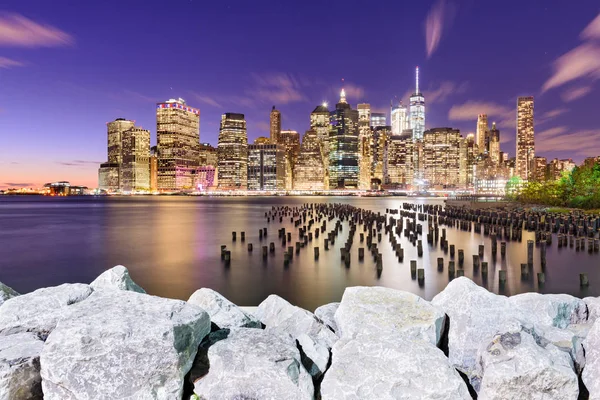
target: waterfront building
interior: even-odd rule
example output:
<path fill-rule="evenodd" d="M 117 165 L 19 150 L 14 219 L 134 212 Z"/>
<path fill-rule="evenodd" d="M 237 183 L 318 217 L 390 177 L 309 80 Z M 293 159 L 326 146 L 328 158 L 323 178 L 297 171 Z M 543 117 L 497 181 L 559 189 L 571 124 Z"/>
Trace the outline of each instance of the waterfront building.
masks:
<path fill-rule="evenodd" d="M 547 169 L 548 171 L 547 165 L 548 165 L 546 157 L 536 156 L 534 159 L 534 166 L 532 179 L 537 181 L 540 182 L 545 181 L 547 176 Z"/>
<path fill-rule="evenodd" d="M 516 141 L 516 174 L 524 180 L 527 180 L 533 177 L 533 169 L 535 156 L 534 133 L 534 100 L 531 95 L 530 97 L 519 97 L 517 101 L 517 118 Z"/>
<path fill-rule="evenodd" d="M 478 116 L 476 133 L 477 135 L 477 143 L 478 149 L 480 153 L 488 153 L 489 149 L 489 130 L 488 119 L 486 114 L 479 114 Z"/>
<path fill-rule="evenodd" d="M 297 160 L 300 149 L 300 136 L 298 132 L 293 130 L 281 130 L 278 143 L 283 145 L 285 149 L 285 167 L 286 171 L 285 176 L 286 182 L 285 187 L 287 190 L 291 190 L 293 186 L 294 176 L 293 177 L 294 166 Z"/>
<path fill-rule="evenodd" d="M 316 107 L 310 115 L 310 130 L 317 132 L 317 137 L 321 146 L 321 152 L 323 156 L 323 165 L 325 166 L 324 181 L 324 185 L 327 190 L 329 187 L 329 171 L 328 167 L 329 161 L 329 153 L 330 149 L 329 142 L 329 135 L 331 127 L 330 122 L 330 112 L 327 107 L 327 103 L 324 103 Z"/>
<path fill-rule="evenodd" d="M 282 144 L 254 144 L 248 146 L 248 190 L 261 191 L 266 191 L 281 190 L 285 189 L 286 149 Z"/>
<path fill-rule="evenodd" d="M 474 177 L 473 188 L 475 193 L 485 195 L 498 195 L 500 196 L 505 194 L 505 190 L 509 175 L 508 174 L 507 168 L 495 164 L 489 155 L 485 154 L 479 154 L 476 159 L 476 162 L 474 168 Z"/>
<path fill-rule="evenodd" d="M 359 137 L 358 142 L 359 164 L 359 189 L 369 189 L 371 185 L 373 158 L 373 137 L 371 125 L 371 113 L 370 104 L 362 103 L 357 106 L 358 111 Z"/>
<path fill-rule="evenodd" d="M 374 128 L 381 126 L 386 126 L 386 114 L 384 113 L 378 113 L 372 112 L 371 115 L 371 126 Z"/>
<path fill-rule="evenodd" d="M 280 111 L 273 106 L 270 115 L 270 137 L 271 143 L 275 143 L 275 144 L 279 142 L 279 136 L 281 132 L 281 115 Z"/>
<path fill-rule="evenodd" d="M 264 144 L 269 144 L 271 143 L 271 139 L 262 135 L 254 140 L 253 144 L 257 145 Z"/>
<path fill-rule="evenodd" d="M 391 135 L 387 141 L 384 154 L 385 175 L 384 179 L 386 187 L 395 188 L 408 188 L 413 184 L 414 172 L 414 143 L 411 135 Z"/>
<path fill-rule="evenodd" d="M 419 140 L 423 139 L 423 135 L 425 130 L 425 100 L 423 95 L 419 89 L 419 67 L 416 67 L 416 83 L 415 92 L 410 97 L 410 127 L 413 131 L 413 140 Z"/>
<path fill-rule="evenodd" d="M 98 171 L 98 185 L 99 189 L 104 190 L 110 192 L 115 192 L 119 190 L 119 164 L 115 163 L 110 163 L 102 163 Z"/>
<path fill-rule="evenodd" d="M 218 163 L 218 159 L 217 148 L 208 143 L 201 143 L 199 147 L 199 166 L 212 166 L 216 168 Z"/>
<path fill-rule="evenodd" d="M 135 127 L 122 133 L 122 150 L 120 174 L 120 191 L 125 192 L 146 191 L 150 190 L 150 131 L 140 128 Z"/>
<path fill-rule="evenodd" d="M 152 146 L 150 149 L 149 170 L 150 172 L 150 191 L 154 192 L 158 190 L 157 180 L 158 162 L 157 146 Z"/>
<path fill-rule="evenodd" d="M 293 190 L 325 190 L 325 175 L 326 167 L 323 156 L 323 148 L 319 140 L 317 132 L 312 129 L 305 132 L 298 157 L 297 161 L 294 167 L 294 174 Z"/>
<path fill-rule="evenodd" d="M 216 168 L 211 165 L 200 166 L 195 172 L 194 188 L 199 191 L 205 191 L 209 189 L 214 188 L 216 183 Z"/>
<path fill-rule="evenodd" d="M 560 178 L 564 172 L 570 172 L 576 166 L 572 159 L 564 159 L 560 160 L 556 158 L 551 160 L 548 166 L 548 178 L 555 180 Z"/>
<path fill-rule="evenodd" d="M 217 151 L 218 153 L 218 189 L 229 190 L 239 189 L 244 190 L 247 188 L 247 177 L 248 149 L 246 123 L 244 114 L 234 113 L 224 113 L 221 118 Z"/>
<path fill-rule="evenodd" d="M 357 188 L 359 175 L 358 154 L 358 111 L 352 109 L 346 100 L 344 88 L 341 90 L 340 101 L 336 104 L 336 108 L 330 113 L 331 123 L 331 129 L 329 135 L 329 189 L 340 188 Z"/>
<path fill-rule="evenodd" d="M 434 128 L 424 132 L 423 141 L 423 169 L 425 181 L 431 186 L 436 186 L 451 187 L 459 185 L 460 163 L 460 143 L 462 139 L 459 129 L 445 128 Z"/>
<path fill-rule="evenodd" d="M 406 107 L 402 104 L 401 100 L 398 106 L 391 106 L 391 114 L 390 112 L 391 120 L 391 131 L 392 135 L 401 135 L 406 129 L 410 129 L 410 120 L 408 117 L 408 111 Z"/>
<path fill-rule="evenodd" d="M 385 183 L 386 168 L 385 157 L 385 152 L 389 137 L 392 135 L 390 126 L 385 126 L 381 127 L 378 127 L 373 130 L 372 146 L 371 155 L 372 153 L 371 174 L 371 179 L 381 183 Z"/>
<path fill-rule="evenodd" d="M 478 155 L 477 152 L 477 147 L 475 143 L 475 137 L 473 133 L 469 133 L 460 144 L 460 169 L 459 186 L 466 188 L 473 187 L 474 181 L 474 174 L 476 159 Z"/>
<path fill-rule="evenodd" d="M 493 163 L 496 165 L 501 165 L 500 144 L 500 132 L 496 125 L 493 121 L 491 130 L 489 132 L 489 154 Z"/>
<path fill-rule="evenodd" d="M 200 142 L 199 131 L 200 110 L 187 105 L 184 99 L 171 99 L 165 102 L 157 104 L 156 112 L 158 159 L 158 189 L 165 191 L 188 189 L 193 188 L 193 172 L 198 167 Z"/>

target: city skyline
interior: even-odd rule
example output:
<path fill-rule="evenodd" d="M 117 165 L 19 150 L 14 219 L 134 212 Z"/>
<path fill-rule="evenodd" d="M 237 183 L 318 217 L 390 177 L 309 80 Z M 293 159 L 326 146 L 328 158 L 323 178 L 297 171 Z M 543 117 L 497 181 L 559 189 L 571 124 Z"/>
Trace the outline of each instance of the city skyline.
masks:
<path fill-rule="evenodd" d="M 326 100 L 332 110 L 342 85 L 354 110 L 359 103 L 371 103 L 371 113 L 385 112 L 390 126 L 390 100 L 409 105 L 408 97 L 414 92 L 414 67 L 420 66 L 420 88 L 426 100 L 426 128 L 449 127 L 459 129 L 464 136 L 476 130 L 477 115 L 487 114 L 490 125 L 496 121 L 501 132 L 501 149 L 514 157 L 516 142 L 516 98 L 533 95 L 535 99 L 535 155 L 551 158 L 573 158 L 577 163 L 587 156 L 600 155 L 600 149 L 594 142 L 600 135 L 594 120 L 593 106 L 600 100 L 592 77 L 600 71 L 600 61 L 581 53 L 599 54 L 600 20 L 597 3 L 583 1 L 577 7 L 521 5 L 521 13 L 510 13 L 510 5 L 459 5 L 448 0 L 406 6 L 407 16 L 396 35 L 408 35 L 415 40 L 403 40 L 393 46 L 383 35 L 366 40 L 356 36 L 350 28 L 352 46 L 335 49 L 342 54 L 367 43 L 374 52 L 385 49 L 384 58 L 374 69 L 371 58 L 348 54 L 357 61 L 341 69 L 339 61 L 326 60 L 317 67 L 290 61 L 305 58 L 315 50 L 305 46 L 320 37 L 334 37 L 335 31 L 347 25 L 335 20 L 318 33 L 307 32 L 303 21 L 312 6 L 273 5 L 270 12 L 288 16 L 274 26 L 287 26 L 286 34 L 279 37 L 258 26 L 266 6 L 251 10 L 241 2 L 228 5 L 203 5 L 192 3 L 165 12 L 164 28 L 139 33 L 127 28 L 118 42 L 101 22 L 109 16 L 110 7 L 98 5 L 75 5 L 66 14 L 47 4 L 22 4 L 0 15 L 0 29 L 5 33 L 0 40 L 0 78 L 3 88 L 0 98 L 0 133 L 6 140 L 0 152 L 0 188 L 23 185 L 40 186 L 45 182 L 64 180 L 93 187 L 97 184 L 97 166 L 106 160 L 106 122 L 121 118 L 134 120 L 136 125 L 151 132 L 151 144 L 156 144 L 155 105 L 167 99 L 183 97 L 191 107 L 200 108 L 200 142 L 216 145 L 221 113 L 245 113 L 249 142 L 260 136 L 269 136 L 269 114 L 273 104 L 281 113 L 281 129 L 304 133 L 310 126 L 310 111 Z M 478 15 L 502 19 L 512 28 L 470 37 L 466 33 L 477 29 Z M 231 33 L 204 36 L 216 23 L 208 20 L 228 12 L 236 26 Z M 234 62 L 211 68 L 201 61 L 229 52 L 227 45 L 239 50 Z M 182 30 L 176 34 L 196 42 L 197 54 L 188 54 L 189 46 L 167 40 L 167 33 L 181 22 Z M 514 41 L 532 27 L 521 28 L 519 23 L 534 18 L 541 20 L 527 40 Z M 164 60 L 131 64 L 132 60 L 154 53 L 157 48 L 165 52 Z M 130 5 L 121 10 L 125 14 L 151 17 L 155 12 Z M 368 10 L 367 20 L 386 18 L 390 8 Z M 192 28 L 186 13 L 196 12 L 203 28 Z M 284 43 L 290 43 L 295 52 L 269 53 Z M 483 68 L 465 67 L 474 58 L 488 60 Z M 475 39 L 485 40 L 486 48 L 471 53 Z M 346 22 L 358 19 L 357 12 L 345 10 Z M 73 21 L 77 13 L 86 16 L 88 24 Z M 127 17 L 114 23 L 123 28 Z M 240 31 L 250 35 L 241 40 Z M 567 17 L 569 24 L 559 24 Z M 297 15 L 289 16 L 291 8 Z"/>

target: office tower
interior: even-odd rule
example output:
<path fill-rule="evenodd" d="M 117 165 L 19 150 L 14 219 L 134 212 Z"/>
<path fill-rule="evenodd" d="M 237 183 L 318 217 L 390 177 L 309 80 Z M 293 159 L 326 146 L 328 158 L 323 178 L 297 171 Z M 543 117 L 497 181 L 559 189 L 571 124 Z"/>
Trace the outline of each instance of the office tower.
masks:
<path fill-rule="evenodd" d="M 478 149 L 481 154 L 489 152 L 489 129 L 487 115 L 485 114 L 479 114 L 478 116 L 476 133 L 477 135 L 477 143 Z"/>
<path fill-rule="evenodd" d="M 217 148 L 213 147 L 210 143 L 201 143 L 199 147 L 199 166 L 211 166 L 216 167 L 218 163 L 218 159 Z"/>
<path fill-rule="evenodd" d="M 279 139 L 279 136 L 281 132 L 281 113 L 273 105 L 270 115 L 270 139 L 272 143 L 278 143 Z"/>
<path fill-rule="evenodd" d="M 425 100 L 423 94 L 419 90 L 419 67 L 416 67 L 416 84 L 415 93 L 410 96 L 410 127 L 413 131 L 413 139 L 418 140 L 422 139 L 425 129 Z"/>
<path fill-rule="evenodd" d="M 386 165 L 384 160 L 385 156 L 386 146 L 391 133 L 392 128 L 390 126 L 376 127 L 373 132 L 372 147 L 372 152 L 371 175 L 374 180 L 384 183 L 385 171 Z"/>
<path fill-rule="evenodd" d="M 158 161 L 157 146 L 152 146 L 150 149 L 149 170 L 150 172 L 150 191 L 154 192 L 158 190 L 157 179 Z"/>
<path fill-rule="evenodd" d="M 495 165 L 499 165 L 501 161 L 500 156 L 500 132 L 497 128 L 495 122 L 493 122 L 491 130 L 489 132 L 489 154 L 492 161 Z"/>
<path fill-rule="evenodd" d="M 386 145 L 386 149 L 384 153 L 385 175 L 385 181 L 386 185 L 397 188 L 400 187 L 405 188 L 412 185 L 414 174 L 414 152 L 415 144 L 412 139 L 412 136 L 402 135 L 393 135 L 389 137 Z"/>
<path fill-rule="evenodd" d="M 546 175 L 548 167 L 547 166 L 547 161 L 546 157 L 535 156 L 533 164 L 534 164 L 533 175 L 533 179 L 539 182 L 547 180 L 546 179 Z"/>
<path fill-rule="evenodd" d="M 408 117 L 408 111 L 406 107 L 402 104 L 401 100 L 399 104 L 400 105 L 391 107 L 391 129 L 393 135 L 401 135 L 406 129 L 410 129 L 410 120 Z"/>
<path fill-rule="evenodd" d="M 296 164 L 294 168 L 294 174 L 293 190 L 323 190 L 327 189 L 325 185 L 325 175 L 326 165 L 323 158 L 322 147 L 316 131 L 312 129 L 305 132 Z"/>
<path fill-rule="evenodd" d="M 120 178 L 120 191 L 125 192 L 146 191 L 150 190 L 150 131 L 135 127 L 122 133 L 122 152 L 121 161 L 122 159 Z"/>
<path fill-rule="evenodd" d="M 254 144 L 248 146 L 248 190 L 272 191 L 285 189 L 285 160 L 286 152 L 285 147 L 281 144 Z"/>
<path fill-rule="evenodd" d="M 234 113 L 226 113 L 222 115 L 221 119 L 218 143 L 218 185 L 219 189 L 230 190 L 240 189 L 244 191 L 247 187 L 247 177 L 248 149 L 246 125 L 244 114 Z"/>
<path fill-rule="evenodd" d="M 163 103 L 158 103 L 156 109 L 158 161 L 158 190 L 178 190 L 193 188 L 193 171 L 198 167 L 200 142 L 199 141 L 199 123 L 200 113 L 198 109 L 187 106 L 185 100 L 180 99 L 171 99 Z"/>
<path fill-rule="evenodd" d="M 108 155 L 106 163 L 102 163 L 98 172 L 99 184 L 99 188 L 107 191 L 114 192 L 120 190 L 122 177 L 122 156 L 123 136 L 124 132 L 128 131 L 135 128 L 135 121 L 118 118 L 114 121 L 107 123 L 107 151 Z"/>
<path fill-rule="evenodd" d="M 371 115 L 371 126 L 373 127 L 386 126 L 386 114 L 384 113 L 378 113 L 372 112 Z"/>
<path fill-rule="evenodd" d="M 524 180 L 532 178 L 533 170 L 533 164 L 535 157 L 534 134 L 534 102 L 533 97 L 519 97 L 517 101 L 517 122 L 516 145 L 516 174 Z"/>
<path fill-rule="evenodd" d="M 202 165 L 195 171 L 194 188 L 199 191 L 205 191 L 209 189 L 214 187 L 216 182 L 216 167 L 212 165 Z"/>
<path fill-rule="evenodd" d="M 372 165 L 373 161 L 372 148 L 372 140 L 373 138 L 371 126 L 371 110 L 369 104 L 364 103 L 357 106 L 358 111 L 359 137 L 358 142 L 359 164 L 359 188 L 365 190 L 370 188 L 372 175 Z"/>
<path fill-rule="evenodd" d="M 358 154 L 358 110 L 353 110 L 346 100 L 344 88 L 341 90 L 340 101 L 336 104 L 336 108 L 331 113 L 331 129 L 329 135 L 329 144 L 330 148 L 329 157 L 329 188 L 357 188 L 359 175 Z"/>
<path fill-rule="evenodd" d="M 459 184 L 461 187 L 468 188 L 472 187 L 474 183 L 474 172 L 477 155 L 477 147 L 475 141 L 475 137 L 473 133 L 469 133 L 460 143 L 460 171 Z"/>
<path fill-rule="evenodd" d="M 272 143 L 269 137 L 260 136 L 254 140 L 253 144 L 268 144 Z"/>
<path fill-rule="evenodd" d="M 286 172 L 285 176 L 286 182 L 285 187 L 287 190 L 291 190 L 293 186 L 293 176 L 294 166 L 296 162 L 300 148 L 300 136 L 297 131 L 289 130 L 281 130 L 278 143 L 283 145 L 285 149 L 285 157 Z"/>
<path fill-rule="evenodd" d="M 102 163 L 98 171 L 98 185 L 99 189 L 104 190 L 110 192 L 115 192 L 119 190 L 119 164 L 106 162 L 108 163 Z"/>
<path fill-rule="evenodd" d="M 564 172 L 570 172 L 576 166 L 572 159 L 564 159 L 560 160 L 555 157 L 548 165 L 548 178 L 553 180 L 560 179 Z"/>
<path fill-rule="evenodd" d="M 329 142 L 329 135 L 331 127 L 330 122 L 330 113 L 327 107 L 327 103 L 324 103 L 316 107 L 310 115 L 310 129 L 315 131 L 317 133 L 317 137 L 321 146 L 321 152 L 323 156 L 323 162 L 325 169 L 324 183 L 325 189 L 329 189 L 329 172 L 328 168 L 329 162 L 329 153 L 330 149 Z"/>
<path fill-rule="evenodd" d="M 434 128 L 424 132 L 423 141 L 423 163 L 424 179 L 428 182 L 430 186 L 455 186 L 459 184 L 460 162 L 460 143 L 462 138 L 458 129 L 446 128 Z"/>

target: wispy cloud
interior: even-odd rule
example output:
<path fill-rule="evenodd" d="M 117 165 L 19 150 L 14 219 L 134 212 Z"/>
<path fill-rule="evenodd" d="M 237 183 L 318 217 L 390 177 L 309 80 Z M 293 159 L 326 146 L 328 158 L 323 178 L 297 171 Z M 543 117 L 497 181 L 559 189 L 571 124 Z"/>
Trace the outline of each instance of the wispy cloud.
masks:
<path fill-rule="evenodd" d="M 266 103 L 281 104 L 287 104 L 302 101 L 306 101 L 307 97 L 302 93 L 301 89 L 302 85 L 292 74 L 282 73 L 270 73 L 266 74 L 252 74 L 256 86 L 245 91 L 246 95 L 254 98 L 258 101 Z"/>
<path fill-rule="evenodd" d="M 492 102 L 478 101 L 469 101 L 460 105 L 455 105 L 450 108 L 448 115 L 448 119 L 452 121 L 476 121 L 479 114 L 487 114 L 488 118 L 491 122 L 496 122 L 498 127 L 507 129 L 515 127 L 516 112 L 514 108 Z"/>
<path fill-rule="evenodd" d="M 98 166 L 102 163 L 100 161 L 78 160 L 73 160 L 69 161 L 57 161 L 56 163 L 60 165 L 66 166 L 85 167 Z"/>
<path fill-rule="evenodd" d="M 24 63 L 14 60 L 4 57 L 0 56 L 0 68 L 7 69 L 9 68 L 22 66 L 25 64 Z"/>
<path fill-rule="evenodd" d="M 535 120 L 536 125 L 540 125 L 550 121 L 561 115 L 562 115 L 570 111 L 566 108 L 558 108 L 542 113 L 538 118 L 537 116 L 536 121 Z"/>
<path fill-rule="evenodd" d="M 442 81 L 438 87 L 431 87 L 427 90 L 423 90 L 423 94 L 426 100 L 429 104 L 439 102 L 437 103 L 441 103 L 445 101 L 449 96 L 457 94 L 464 93 L 468 86 L 468 82 L 463 82 L 458 84 L 450 81 Z"/>
<path fill-rule="evenodd" d="M 199 102 L 210 106 L 218 108 L 222 108 L 223 106 L 216 100 L 213 97 L 200 94 L 194 91 L 190 92 L 194 99 Z"/>
<path fill-rule="evenodd" d="M 600 152 L 600 130 L 585 130 L 569 133 L 567 128 L 561 126 L 544 131 L 536 135 L 536 153 L 540 153 L 556 151 L 563 151 L 578 156 L 586 157 L 587 156 L 597 156 Z"/>
<path fill-rule="evenodd" d="M 0 16 L 0 46 L 29 47 L 52 47 L 73 45 L 75 41 L 73 37 L 57 28 L 51 26 L 38 23 L 18 14 L 6 14 Z"/>
<path fill-rule="evenodd" d="M 571 102 L 583 97 L 590 93 L 592 89 L 590 86 L 580 86 L 582 87 L 577 87 L 569 89 L 562 93 L 561 98 L 566 102 Z"/>
<path fill-rule="evenodd" d="M 14 188 L 20 187 L 20 188 L 33 186 L 35 184 L 31 183 L 21 183 L 5 182 L 7 183 L 3 183 L 4 188 L 5 187 Z"/>
<path fill-rule="evenodd" d="M 594 20 L 581 32 L 580 37 L 580 38 L 584 40 L 591 39 L 596 39 L 600 38 L 600 14 L 598 14 Z"/>
<path fill-rule="evenodd" d="M 363 87 L 357 85 L 352 83 L 344 82 L 342 86 L 344 88 L 347 99 L 356 100 L 360 100 L 364 97 L 365 91 Z M 339 86 L 338 88 L 333 88 L 335 94 L 339 96 L 340 90 Z"/>
<path fill-rule="evenodd" d="M 447 30 L 454 17 L 454 6 L 446 0 L 438 0 L 431 8 L 425 20 L 425 37 L 427 58 L 431 57 L 437 48 L 441 40 L 444 31 Z"/>

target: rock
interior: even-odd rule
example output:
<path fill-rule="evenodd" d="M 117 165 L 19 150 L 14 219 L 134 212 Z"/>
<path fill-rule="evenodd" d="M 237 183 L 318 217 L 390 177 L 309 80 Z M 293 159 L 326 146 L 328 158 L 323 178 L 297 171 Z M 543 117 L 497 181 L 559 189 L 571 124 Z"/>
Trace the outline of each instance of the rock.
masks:
<path fill-rule="evenodd" d="M 319 342 L 314 341 L 311 337 L 306 334 L 302 334 L 297 337 L 298 345 L 300 346 L 301 356 L 301 360 L 305 368 L 313 377 L 318 378 L 326 371 L 330 358 L 330 348 Z"/>
<path fill-rule="evenodd" d="M 234 328 L 238 327 L 257 328 L 262 328 L 261 322 L 253 316 L 242 310 L 223 296 L 213 290 L 206 288 L 202 288 L 193 293 L 188 302 L 197 306 L 207 311 L 210 316 L 212 322 L 216 324 L 219 328 Z"/>
<path fill-rule="evenodd" d="M 43 400 L 40 372 L 40 355 L 43 346 L 43 342 L 36 334 L 27 332 L 4 336 L 0 336 L 0 400 Z"/>
<path fill-rule="evenodd" d="M 95 292 L 84 301 L 72 306 L 68 317 L 62 319 L 48 337 L 41 355 L 41 376 L 45 400 L 94 399 L 179 399 L 182 395 L 184 377 L 190 369 L 200 342 L 210 332 L 210 320 L 208 314 L 199 308 L 182 301 L 161 298 L 129 291 L 101 291 Z"/>
<path fill-rule="evenodd" d="M 95 279 L 90 285 L 94 290 L 103 289 L 111 289 L 124 290 L 142 293 L 146 293 L 144 289 L 137 285 L 131 278 L 127 268 L 121 265 L 118 265 L 104 272 Z"/>
<path fill-rule="evenodd" d="M 582 300 L 566 294 L 547 294 L 543 295 L 538 293 L 525 293 L 509 297 L 508 299 L 510 303 L 514 308 L 514 312 L 523 314 L 523 318 L 537 326 L 553 326 L 561 329 L 565 329 L 571 324 L 577 324 L 587 321 L 588 316 L 586 303 Z"/>
<path fill-rule="evenodd" d="M 38 333 L 43 340 L 53 330 L 59 320 L 67 315 L 71 306 L 87 298 L 94 291 L 90 286 L 82 284 L 64 284 L 59 286 L 40 289 L 30 293 L 11 298 L 0 307 L 0 335 L 29 331 Z"/>
<path fill-rule="evenodd" d="M 353 338 L 360 336 L 377 336 L 385 334 L 399 333 L 408 334 L 422 339 L 437 346 L 442 336 L 445 322 L 445 313 L 439 308 L 434 306 L 420 297 L 411 293 L 382 287 L 347 287 L 344 292 L 341 302 L 335 314 L 335 319 L 340 337 Z"/>
<path fill-rule="evenodd" d="M 479 398 L 487 400 L 520 399 L 544 400 L 561 399 L 569 399 L 576 400 L 579 394 L 578 379 L 574 372 L 570 356 L 550 343 L 543 346 L 539 345 L 531 334 L 524 330 L 519 321 L 513 321 L 504 329 L 495 335 L 489 343 L 481 348 L 478 357 L 478 363 L 479 367 L 476 381 L 480 381 L 479 394 Z"/>
<path fill-rule="evenodd" d="M 314 314 L 319 318 L 326 324 L 335 332 L 337 332 L 337 325 L 335 321 L 334 316 L 340 304 L 338 301 L 333 303 L 329 303 L 319 307 L 315 310 Z"/>
<path fill-rule="evenodd" d="M 584 383 L 590 394 L 589 400 L 600 400 L 600 320 L 597 319 L 584 341 L 583 344 L 585 351 L 586 359 L 586 363 L 581 376 Z"/>
<path fill-rule="evenodd" d="M 596 321 L 600 316 L 600 297 L 587 297 L 582 300 L 586 303 L 586 304 L 588 308 L 588 322 L 592 323 Z"/>
<path fill-rule="evenodd" d="M 0 282 L 0 306 L 7 300 L 13 297 L 15 297 L 19 295 L 19 293 L 18 293 L 11 288 Z"/>
<path fill-rule="evenodd" d="M 228 400 L 247 399 L 312 400 L 314 395 L 314 389 L 311 377 L 301 363 L 300 353 L 295 345 L 295 341 L 289 336 L 276 331 L 237 328 L 230 331 L 228 337 L 213 344 L 208 350 L 208 357 L 210 364 L 209 373 L 195 381 L 194 391 L 200 398 L 209 400 L 213 399 Z"/>
<path fill-rule="evenodd" d="M 334 345 L 332 363 L 321 384 L 321 400 L 342 400 L 347 399 L 360 400 L 433 399 L 471 399 L 466 385 L 455 369 L 450 366 L 442 351 L 431 344 L 409 333 L 393 334 L 358 338 L 344 337 Z"/>

